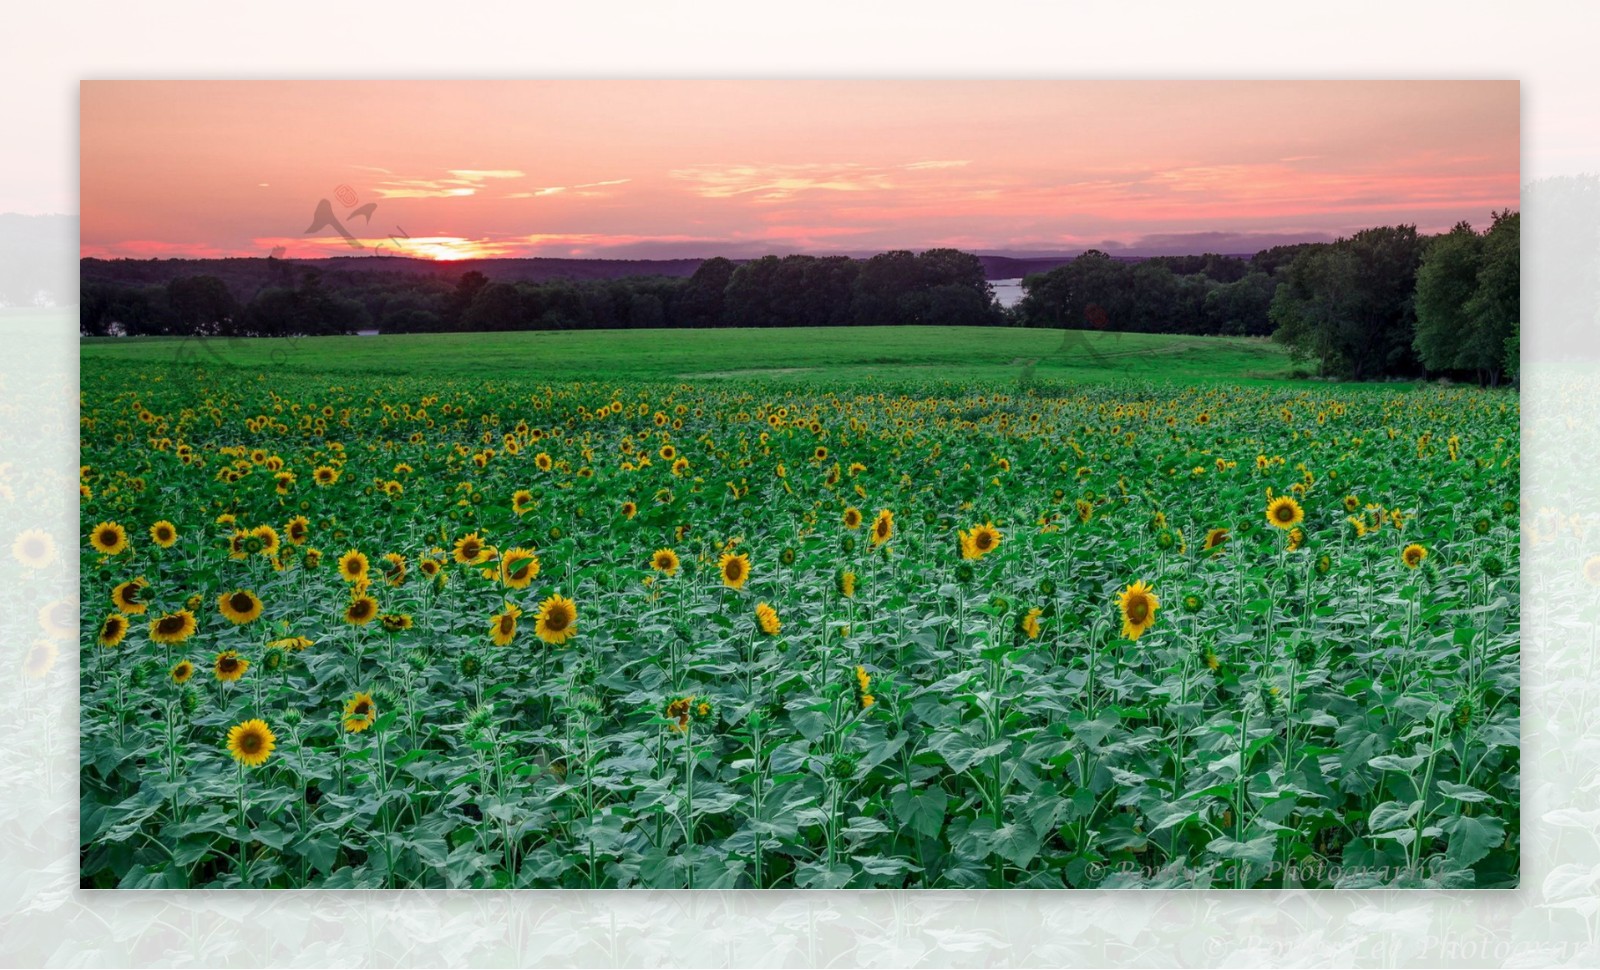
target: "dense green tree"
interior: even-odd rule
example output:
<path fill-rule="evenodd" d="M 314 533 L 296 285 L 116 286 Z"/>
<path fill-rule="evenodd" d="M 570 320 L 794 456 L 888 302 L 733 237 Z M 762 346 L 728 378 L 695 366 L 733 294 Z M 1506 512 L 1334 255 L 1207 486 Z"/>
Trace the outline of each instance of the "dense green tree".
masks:
<path fill-rule="evenodd" d="M 1416 327 L 1413 345 L 1423 365 L 1430 371 L 1447 371 L 1472 366 L 1465 361 L 1467 335 L 1472 323 L 1467 307 L 1478 287 L 1478 279 L 1483 260 L 1483 239 L 1467 222 L 1460 222 L 1450 232 L 1430 240 L 1416 275 Z"/>

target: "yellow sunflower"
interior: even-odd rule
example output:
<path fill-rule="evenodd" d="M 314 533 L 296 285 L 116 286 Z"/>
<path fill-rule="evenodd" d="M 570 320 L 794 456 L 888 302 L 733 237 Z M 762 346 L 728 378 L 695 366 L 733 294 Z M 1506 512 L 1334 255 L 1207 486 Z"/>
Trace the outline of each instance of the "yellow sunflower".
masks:
<path fill-rule="evenodd" d="M 532 550 L 518 547 L 507 551 L 501 558 L 500 580 L 507 586 L 514 589 L 526 588 L 539 575 L 541 564 L 537 554 Z"/>
<path fill-rule="evenodd" d="M 1229 530 L 1225 528 L 1214 528 L 1207 531 L 1202 550 L 1208 553 L 1217 550 L 1225 546 L 1229 539 Z"/>
<path fill-rule="evenodd" d="M 857 665 L 854 669 L 854 690 L 856 701 L 860 709 L 864 710 L 871 707 L 875 704 L 875 698 L 871 691 L 871 678 L 864 666 Z"/>
<path fill-rule="evenodd" d="M 1266 518 L 1271 525 L 1283 530 L 1290 530 L 1304 520 L 1303 508 L 1294 499 L 1287 496 L 1280 496 L 1269 503 L 1266 510 Z"/>
<path fill-rule="evenodd" d="M 227 736 L 227 748 L 233 758 L 246 767 L 254 768 L 266 762 L 274 749 L 276 740 L 275 736 L 265 721 L 258 719 L 251 719 L 233 726 Z"/>
<path fill-rule="evenodd" d="M 250 535 L 260 541 L 260 554 L 264 556 L 271 556 L 279 550 L 281 543 L 276 529 L 269 525 L 262 525 L 250 530 Z"/>
<path fill-rule="evenodd" d="M 126 616 L 119 613 L 114 613 L 108 615 L 102 622 L 96 638 L 97 642 L 104 647 L 115 647 L 122 641 L 128 632 L 129 624 Z"/>
<path fill-rule="evenodd" d="M 862 513 L 858 508 L 852 507 L 847 507 L 844 512 L 842 520 L 845 527 L 852 530 L 859 528 L 862 523 Z"/>
<path fill-rule="evenodd" d="M 966 559 L 979 559 L 998 548 L 1003 537 L 1001 532 L 990 523 L 975 526 L 969 531 L 959 533 L 962 556 Z"/>
<path fill-rule="evenodd" d="M 375 618 L 379 611 L 379 605 L 373 597 L 365 594 L 360 594 L 353 597 L 346 610 L 343 618 L 345 623 L 358 626 L 367 624 Z"/>
<path fill-rule="evenodd" d="M 854 598 L 856 589 L 857 576 L 854 572 L 840 569 L 836 577 L 836 589 L 843 598 Z"/>
<path fill-rule="evenodd" d="M 369 569 L 369 561 L 366 555 L 356 550 L 352 549 L 341 555 L 338 564 L 340 576 L 347 582 L 354 583 L 367 577 Z"/>
<path fill-rule="evenodd" d="M 150 585 L 142 576 L 133 580 L 119 584 L 113 589 L 111 599 L 113 604 L 120 612 L 130 615 L 139 615 L 146 612 L 147 606 L 142 600 L 143 592 Z"/>
<path fill-rule="evenodd" d="M 49 534 L 39 529 L 30 529 L 24 531 L 17 536 L 11 547 L 12 555 L 20 564 L 32 568 L 42 568 L 54 561 L 56 554 L 55 542 Z"/>
<path fill-rule="evenodd" d="M 892 538 L 894 530 L 893 514 L 889 509 L 884 509 L 879 512 L 872 528 L 872 542 L 874 546 L 880 545 Z"/>
<path fill-rule="evenodd" d="M 194 616 L 187 608 L 158 617 L 149 624 L 150 638 L 157 643 L 173 645 L 182 643 L 195 633 L 198 625 Z"/>
<path fill-rule="evenodd" d="M 304 516 L 295 516 L 288 521 L 285 526 L 285 535 L 290 543 L 296 545 L 304 544 L 308 540 L 309 534 L 309 520 Z"/>
<path fill-rule="evenodd" d="M 195 672 L 195 665 L 190 661 L 186 659 L 174 665 L 168 672 L 173 684 L 182 685 L 188 682 L 193 676 Z"/>
<path fill-rule="evenodd" d="M 281 649 L 295 651 L 302 651 L 313 645 L 315 641 L 303 636 L 293 636 L 274 640 L 269 642 L 268 646 Z"/>
<path fill-rule="evenodd" d="M 775 636 L 780 632 L 781 624 L 777 613 L 768 603 L 762 602 L 757 604 L 755 610 L 758 624 L 761 632 L 769 636 Z"/>
<path fill-rule="evenodd" d="M 575 601 L 558 595 L 553 595 L 541 603 L 536 618 L 535 632 L 540 639 L 550 644 L 561 644 L 576 634 L 577 612 Z"/>
<path fill-rule="evenodd" d="M 214 660 L 214 673 L 217 680 L 221 682 L 231 682 L 240 680 L 250 665 L 249 661 L 239 656 L 236 651 L 228 650 L 217 654 Z"/>
<path fill-rule="evenodd" d="M 517 620 L 521 612 L 519 608 L 508 603 L 504 611 L 491 617 L 489 633 L 492 642 L 498 646 L 504 646 L 509 644 L 515 636 L 517 629 Z"/>
<path fill-rule="evenodd" d="M 680 567 L 680 561 L 675 551 L 669 548 L 662 548 L 655 551 L 651 559 L 651 568 L 669 577 L 674 576 Z"/>
<path fill-rule="evenodd" d="M 519 516 L 523 515 L 532 509 L 534 504 L 534 497 L 531 491 L 524 489 L 514 491 L 512 498 L 512 511 Z"/>
<path fill-rule="evenodd" d="M 407 565 L 405 557 L 398 553 L 391 552 L 384 555 L 379 563 L 379 567 L 388 585 L 397 587 L 403 584 L 407 574 Z"/>
<path fill-rule="evenodd" d="M 466 535 L 458 539 L 454 546 L 453 557 L 456 563 L 467 565 L 476 565 L 484 561 L 488 555 L 487 545 L 479 534 L 474 532 Z"/>
<path fill-rule="evenodd" d="M 260 617 L 263 609 L 263 603 L 252 591 L 241 589 L 219 596 L 219 609 L 223 616 L 236 625 L 241 625 L 251 622 Z"/>
<path fill-rule="evenodd" d="M 719 568 L 725 585 L 735 589 L 742 589 L 750 575 L 750 565 L 748 555 L 740 554 L 724 553 L 719 562 Z"/>
<path fill-rule="evenodd" d="M 113 521 L 98 523 L 90 533 L 90 543 L 95 550 L 106 555 L 117 555 L 126 549 L 128 544 L 126 530 L 119 524 Z"/>
<path fill-rule="evenodd" d="M 176 528 L 170 521 L 160 520 L 150 527 L 149 532 L 153 542 L 161 548 L 169 548 L 177 542 L 178 534 Z"/>
<path fill-rule="evenodd" d="M 1136 640 L 1153 625 L 1156 611 L 1160 604 L 1151 587 L 1139 580 L 1118 594 L 1118 605 L 1123 619 L 1122 634 L 1130 640 Z"/>
<path fill-rule="evenodd" d="M 1040 636 L 1041 628 L 1039 621 L 1044 611 L 1040 608 L 1031 608 L 1021 621 L 1022 632 L 1030 639 L 1036 639 Z"/>
<path fill-rule="evenodd" d="M 1429 554 L 1428 550 L 1421 544 L 1413 543 L 1406 546 L 1402 551 L 1401 556 L 1402 560 L 1407 567 L 1413 569 L 1418 568 Z"/>
<path fill-rule="evenodd" d="M 351 733 L 360 733 L 371 727 L 375 721 L 377 712 L 372 694 L 358 691 L 345 705 L 343 726 Z"/>

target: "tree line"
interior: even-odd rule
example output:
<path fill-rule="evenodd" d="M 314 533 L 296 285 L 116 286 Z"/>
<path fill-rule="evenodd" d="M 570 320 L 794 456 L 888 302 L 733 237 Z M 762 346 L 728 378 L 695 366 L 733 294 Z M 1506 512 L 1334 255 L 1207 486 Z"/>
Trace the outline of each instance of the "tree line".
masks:
<path fill-rule="evenodd" d="M 1012 314 L 1019 325 L 1119 331 L 1273 336 L 1299 361 L 1314 363 L 1319 375 L 1359 380 L 1451 374 L 1493 385 L 1517 372 L 1520 338 L 1520 213 L 1508 210 L 1492 214 L 1492 224 L 1480 234 L 1464 221 L 1440 236 L 1421 235 L 1413 224 L 1371 228 L 1331 242 L 1275 247 L 1246 258 L 1213 255 L 1157 258 L 1129 264 L 1092 249 L 1065 266 L 1024 279 L 1024 297 Z"/>
<path fill-rule="evenodd" d="M 270 283 L 242 298 L 214 275 L 179 277 L 161 285 L 86 281 L 80 297 L 80 330 L 85 335 L 160 335 L 289 336 L 351 333 L 372 327 L 385 332 L 442 332 L 670 328 L 886 325 L 1003 325 L 1007 323 L 977 256 L 949 248 L 922 252 L 890 251 L 862 261 L 846 257 L 770 256 L 737 264 L 722 257 L 705 260 L 689 278 L 635 277 L 598 281 L 502 282 L 470 270 L 453 282 L 425 276 L 375 276 L 332 288 L 316 270 L 284 267 Z"/>
<path fill-rule="evenodd" d="M 429 276 L 376 274 L 329 283 L 317 270 L 277 262 L 256 292 L 241 296 L 215 275 L 181 276 L 162 284 L 85 281 L 80 295 L 80 327 L 84 335 L 150 335 L 289 336 L 350 333 L 370 328 L 392 333 L 670 328 L 976 325 L 1273 337 L 1324 376 L 1361 380 L 1448 374 L 1492 384 L 1516 374 L 1519 346 L 1520 214 L 1507 209 L 1480 233 L 1464 222 L 1438 236 L 1421 235 L 1412 224 L 1372 228 L 1335 241 L 1273 247 L 1248 257 L 1213 254 L 1125 260 L 1091 249 L 1058 268 L 1024 278 L 1022 301 L 1008 311 L 999 307 L 978 256 L 952 249 L 886 252 L 862 261 L 846 257 L 770 256 L 737 264 L 725 258 L 706 259 L 690 277 L 643 276 L 591 281 L 506 282 L 470 270 L 453 280 Z"/>

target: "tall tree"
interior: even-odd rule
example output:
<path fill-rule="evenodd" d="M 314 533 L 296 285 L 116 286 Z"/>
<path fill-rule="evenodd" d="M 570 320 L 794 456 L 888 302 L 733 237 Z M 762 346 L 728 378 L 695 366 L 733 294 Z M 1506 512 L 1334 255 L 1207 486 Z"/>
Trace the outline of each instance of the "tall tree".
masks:
<path fill-rule="evenodd" d="M 1416 329 L 1413 345 L 1424 366 L 1431 371 L 1444 371 L 1476 366 L 1463 361 L 1465 345 L 1472 322 L 1467 310 L 1468 302 L 1476 291 L 1483 260 L 1483 239 L 1467 222 L 1459 222 L 1450 232 L 1430 240 L 1417 273 L 1416 290 Z"/>

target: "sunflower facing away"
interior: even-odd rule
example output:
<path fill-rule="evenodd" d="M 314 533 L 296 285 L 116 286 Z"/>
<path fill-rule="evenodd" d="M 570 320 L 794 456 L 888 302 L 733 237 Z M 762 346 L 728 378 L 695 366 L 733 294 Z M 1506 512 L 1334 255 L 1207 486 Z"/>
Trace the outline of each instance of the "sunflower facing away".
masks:
<path fill-rule="evenodd" d="M 724 553 L 719 562 L 719 568 L 725 585 L 735 589 L 742 589 L 749 576 L 750 570 L 748 554 L 740 554 Z"/>
<path fill-rule="evenodd" d="M 655 551 L 651 560 L 651 568 L 669 577 L 674 576 L 680 567 L 680 561 L 676 553 L 671 548 L 662 548 Z"/>
<path fill-rule="evenodd" d="M 1406 546 L 1401 553 L 1402 560 L 1407 567 L 1413 569 L 1418 568 L 1429 554 L 1427 549 L 1419 544 L 1413 543 Z"/>
<path fill-rule="evenodd" d="M 561 644 L 576 634 L 577 611 L 575 602 L 559 595 L 553 595 L 541 603 L 536 618 L 535 632 L 540 639 L 551 644 Z"/>
<path fill-rule="evenodd" d="M 1123 636 L 1135 641 L 1153 625 L 1156 611 L 1160 604 L 1151 587 L 1139 580 L 1118 594 L 1118 604 L 1123 620 L 1122 630 Z"/>
<path fill-rule="evenodd" d="M 376 718 L 376 708 L 372 695 L 365 692 L 358 692 L 345 704 L 343 725 L 350 733 L 360 733 L 371 727 Z"/>
<path fill-rule="evenodd" d="M 854 693 L 858 707 L 863 710 L 872 707 L 875 703 L 875 698 L 871 691 L 871 678 L 864 666 L 857 665 L 854 669 Z"/>
<path fill-rule="evenodd" d="M 275 736 L 266 723 L 259 719 L 251 719 L 233 726 L 229 731 L 227 738 L 227 747 L 231 756 L 243 766 L 253 768 L 266 762 L 274 749 L 276 740 Z"/>
<path fill-rule="evenodd" d="M 127 538 L 126 531 L 119 523 L 113 522 L 103 522 L 95 526 L 90 535 L 90 541 L 93 548 L 100 553 L 107 555 L 117 555 L 127 548 Z"/>
<path fill-rule="evenodd" d="M 1023 617 L 1020 624 L 1021 631 L 1030 639 L 1036 639 L 1040 636 L 1041 628 L 1039 621 L 1044 611 L 1040 608 L 1031 608 Z"/>
<path fill-rule="evenodd" d="M 240 680 L 250 665 L 249 661 L 239 656 L 236 651 L 228 650 L 217 654 L 214 660 L 214 674 L 219 682 L 232 682 Z"/>
<path fill-rule="evenodd" d="M 760 631 L 769 636 L 775 636 L 780 632 L 781 624 L 777 613 L 768 603 L 762 602 L 757 604 L 755 611 Z"/>
<path fill-rule="evenodd" d="M 857 576 L 854 572 L 841 569 L 836 575 L 836 589 L 843 598 L 853 598 L 855 595 Z"/>
<path fill-rule="evenodd" d="M 263 603 L 254 593 L 248 590 L 239 589 L 219 596 L 219 609 L 223 616 L 236 625 L 246 624 L 260 617 L 263 609 Z"/>
<path fill-rule="evenodd" d="M 182 643 L 195 633 L 198 625 L 193 614 L 187 608 L 155 618 L 149 625 L 151 639 L 156 642 L 170 645 Z"/>
<path fill-rule="evenodd" d="M 1290 530 L 1303 521 L 1304 517 L 1303 509 L 1294 499 L 1287 496 L 1281 496 L 1272 500 L 1267 507 L 1266 516 L 1269 523 L 1273 526 L 1283 530 Z"/>

